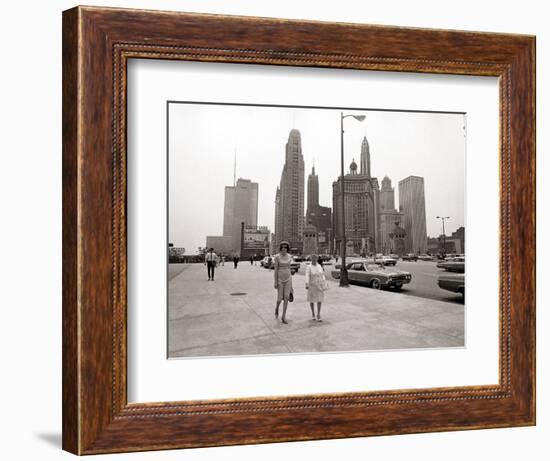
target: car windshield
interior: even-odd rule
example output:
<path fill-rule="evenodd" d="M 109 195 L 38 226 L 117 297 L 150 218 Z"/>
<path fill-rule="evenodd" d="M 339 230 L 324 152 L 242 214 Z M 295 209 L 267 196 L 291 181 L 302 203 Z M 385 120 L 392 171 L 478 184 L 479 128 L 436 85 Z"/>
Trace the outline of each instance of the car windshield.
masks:
<path fill-rule="evenodd" d="M 354 263 L 349 266 L 350 271 L 351 270 L 364 271 L 364 265 L 361 263 Z"/>
<path fill-rule="evenodd" d="M 368 270 L 370 271 L 385 270 L 385 268 L 383 265 L 375 264 L 368 264 L 367 269 Z"/>

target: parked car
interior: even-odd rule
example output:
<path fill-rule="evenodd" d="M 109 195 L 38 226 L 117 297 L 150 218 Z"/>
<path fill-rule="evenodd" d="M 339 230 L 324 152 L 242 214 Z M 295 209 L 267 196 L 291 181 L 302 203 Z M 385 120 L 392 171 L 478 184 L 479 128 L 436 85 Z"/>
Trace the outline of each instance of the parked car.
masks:
<path fill-rule="evenodd" d="M 413 253 L 409 253 L 402 256 L 403 261 L 412 261 L 416 262 L 418 258 L 419 257 L 415 254 Z"/>
<path fill-rule="evenodd" d="M 352 283 L 363 284 L 376 289 L 383 287 L 392 287 L 399 290 L 404 284 L 410 283 L 412 277 L 410 272 L 396 270 L 387 268 L 383 265 L 363 262 L 354 262 L 346 265 L 348 272 L 348 280 Z M 340 279 L 340 270 L 332 270 L 331 274 L 334 279 Z"/>
<path fill-rule="evenodd" d="M 295 258 L 292 258 L 290 265 L 290 270 L 292 275 L 293 275 L 299 271 L 300 267 L 300 263 L 295 260 Z"/>
<path fill-rule="evenodd" d="M 452 272 L 464 273 L 465 269 L 465 257 L 454 257 L 456 258 L 451 258 L 441 262 L 437 263 L 437 267 L 443 269 L 447 271 Z"/>
<path fill-rule="evenodd" d="M 393 258 L 390 256 L 385 255 L 387 256 L 382 255 L 384 256 L 378 257 L 378 255 L 375 262 L 379 262 L 385 265 L 385 266 L 392 265 L 390 266 L 395 266 L 397 262 L 397 259 Z"/>
<path fill-rule="evenodd" d="M 439 258 L 441 259 L 437 262 L 436 267 L 441 268 L 443 268 L 442 265 L 448 262 L 453 261 L 457 258 L 454 256 L 448 256 L 448 255 L 443 258 Z"/>
<path fill-rule="evenodd" d="M 418 255 L 418 260 L 427 261 L 431 261 L 433 260 L 432 256 L 425 254 L 420 254 L 422 255 Z"/>
<path fill-rule="evenodd" d="M 273 259 L 272 257 L 268 256 L 267 256 L 263 258 L 260 263 L 263 268 L 269 269 L 272 267 Z"/>
<path fill-rule="evenodd" d="M 346 268 L 349 264 L 359 262 L 367 262 L 365 263 L 371 262 L 372 264 L 373 260 L 371 259 L 362 258 L 354 257 L 350 257 L 346 258 Z M 336 263 L 334 267 L 339 270 L 341 267 L 341 259 L 338 260 L 340 261 Z"/>
<path fill-rule="evenodd" d="M 300 255 L 296 255 L 292 257 L 294 258 L 293 259 L 297 262 L 301 262 L 305 261 L 306 258 L 304 256 Z"/>
<path fill-rule="evenodd" d="M 395 254 L 390 254 L 389 256 L 397 261 L 400 258 L 399 255 Z"/>
<path fill-rule="evenodd" d="M 319 259 L 322 263 L 323 266 L 330 265 L 334 264 L 333 263 L 333 260 L 329 257 L 331 256 L 326 256 L 322 258 L 320 257 Z"/>
<path fill-rule="evenodd" d="M 261 266 L 267 269 L 273 269 L 274 265 L 274 259 L 268 256 L 263 258 L 261 262 Z M 300 263 L 296 262 L 294 258 L 291 259 L 290 268 L 291 274 L 293 275 L 298 272 L 300 267 Z"/>
<path fill-rule="evenodd" d="M 438 277 L 437 282 L 440 288 L 449 291 L 456 293 L 460 293 L 464 299 L 465 293 L 465 277 L 464 273 L 454 273 L 442 272 Z"/>

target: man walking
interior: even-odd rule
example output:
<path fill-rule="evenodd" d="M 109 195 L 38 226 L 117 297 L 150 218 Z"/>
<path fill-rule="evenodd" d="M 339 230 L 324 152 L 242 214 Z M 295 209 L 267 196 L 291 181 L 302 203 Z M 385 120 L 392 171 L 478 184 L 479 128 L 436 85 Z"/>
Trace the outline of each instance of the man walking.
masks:
<path fill-rule="evenodd" d="M 235 269 L 237 269 L 238 264 L 239 260 L 239 257 L 236 253 L 233 258 L 234 268 Z"/>
<path fill-rule="evenodd" d="M 210 248 L 206 254 L 205 257 L 205 262 L 207 266 L 208 278 L 209 281 L 214 281 L 214 270 L 216 265 L 217 259 L 217 255 L 214 253 L 213 248 Z"/>

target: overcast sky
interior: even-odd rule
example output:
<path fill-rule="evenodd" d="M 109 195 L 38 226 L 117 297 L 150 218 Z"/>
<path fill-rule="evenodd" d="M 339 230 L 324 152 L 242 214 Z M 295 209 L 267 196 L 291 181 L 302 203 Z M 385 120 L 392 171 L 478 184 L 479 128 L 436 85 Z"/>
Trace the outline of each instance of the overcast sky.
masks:
<path fill-rule="evenodd" d="M 237 177 L 247 178 L 259 183 L 258 212 L 258 224 L 274 229 L 274 200 L 285 157 L 285 146 L 291 128 L 300 130 L 305 164 L 305 205 L 307 201 L 307 177 L 314 162 L 319 181 L 320 204 L 332 207 L 332 182 L 337 179 L 340 169 L 340 110 L 268 107 L 234 106 L 169 103 L 169 241 L 179 247 L 185 247 L 188 253 L 195 253 L 198 246 L 204 246 L 206 235 L 222 235 L 224 204 L 224 186 L 233 184 L 233 163 L 235 150 Z M 448 235 L 464 224 L 465 180 L 465 114 L 451 114 L 375 111 L 371 110 L 359 111 L 354 109 L 353 113 L 366 115 L 366 120 L 361 123 L 350 117 L 345 119 L 344 149 L 346 173 L 353 158 L 359 166 L 361 141 L 365 135 L 370 143 L 371 159 L 371 174 L 381 181 L 384 176 L 389 176 L 395 189 L 396 208 L 398 206 L 398 181 L 410 175 L 424 176 L 428 237 L 441 234 L 441 224 L 436 215 L 451 216 L 445 226 Z"/>

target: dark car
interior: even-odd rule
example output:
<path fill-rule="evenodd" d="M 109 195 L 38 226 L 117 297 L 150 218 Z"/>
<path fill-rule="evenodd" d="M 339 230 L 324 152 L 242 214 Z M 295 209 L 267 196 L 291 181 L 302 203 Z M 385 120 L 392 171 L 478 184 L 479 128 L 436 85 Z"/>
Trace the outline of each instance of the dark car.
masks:
<path fill-rule="evenodd" d="M 270 257 L 264 257 L 261 262 L 261 266 L 267 269 L 273 269 L 274 267 L 274 258 Z M 293 275 L 298 272 L 300 267 L 300 263 L 296 262 L 294 258 L 291 259 L 290 268 L 291 274 Z"/>
<path fill-rule="evenodd" d="M 441 262 L 437 263 L 437 267 L 443 269 L 447 271 L 452 272 L 464 273 L 465 269 L 465 257 L 454 257 L 456 258 L 451 258 Z"/>
<path fill-rule="evenodd" d="M 267 256 L 263 258 L 260 263 L 262 267 L 269 269 L 272 268 L 273 260 L 273 258 L 269 256 Z"/>
<path fill-rule="evenodd" d="M 295 258 L 292 258 L 290 265 L 290 270 L 292 275 L 293 275 L 299 271 L 300 267 L 300 263 L 295 260 Z"/>
<path fill-rule="evenodd" d="M 418 255 L 418 260 L 425 261 L 432 261 L 433 259 L 433 257 L 429 255 L 425 254 L 420 254 L 422 255 Z"/>
<path fill-rule="evenodd" d="M 361 262 L 355 262 L 346 265 L 348 272 L 348 278 L 349 282 L 366 285 L 373 288 L 378 289 L 382 287 L 392 287 L 399 290 L 405 284 L 410 283 L 412 277 L 409 272 L 386 268 L 384 265 Z M 340 275 L 340 270 L 334 270 L 331 272 L 332 278 L 339 279 Z"/>
<path fill-rule="evenodd" d="M 368 263 L 369 262 L 373 262 L 373 259 L 360 258 L 354 257 L 349 257 L 347 258 L 346 259 L 346 267 L 353 263 L 364 262 Z M 341 259 L 336 263 L 334 267 L 339 270 L 341 267 Z"/>
<path fill-rule="evenodd" d="M 402 260 L 405 261 L 412 261 L 416 262 L 418 258 L 418 257 L 416 254 L 410 253 L 402 256 Z"/>
<path fill-rule="evenodd" d="M 385 256 L 377 257 L 376 258 L 376 263 L 380 263 L 384 265 L 389 266 L 387 265 L 395 266 L 398 260 L 390 256 L 384 255 Z"/>
<path fill-rule="evenodd" d="M 460 293 L 464 299 L 465 293 L 465 277 L 464 273 L 454 273 L 442 272 L 438 277 L 437 282 L 440 288 L 449 291 L 456 293 Z"/>

